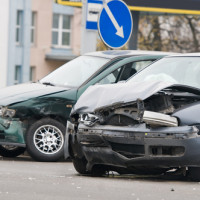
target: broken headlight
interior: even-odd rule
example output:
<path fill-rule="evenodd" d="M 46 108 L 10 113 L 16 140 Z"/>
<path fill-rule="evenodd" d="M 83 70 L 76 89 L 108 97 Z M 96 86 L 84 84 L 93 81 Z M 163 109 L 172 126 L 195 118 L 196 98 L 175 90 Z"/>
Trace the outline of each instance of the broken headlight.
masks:
<path fill-rule="evenodd" d="M 8 118 L 14 117 L 15 113 L 16 113 L 16 111 L 12 109 L 8 109 L 7 107 L 1 106 L 0 107 L 0 117 L 10 117 Z"/>
<path fill-rule="evenodd" d="M 81 122 L 85 125 L 89 126 L 93 126 L 95 123 L 99 121 L 98 117 L 92 114 L 81 114 L 80 117 L 80 122 Z"/>

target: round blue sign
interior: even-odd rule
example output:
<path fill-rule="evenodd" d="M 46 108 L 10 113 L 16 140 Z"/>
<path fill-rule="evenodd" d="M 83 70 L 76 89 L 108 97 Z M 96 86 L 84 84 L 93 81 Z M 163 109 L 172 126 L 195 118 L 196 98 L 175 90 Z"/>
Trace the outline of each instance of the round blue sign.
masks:
<path fill-rule="evenodd" d="M 113 0 L 106 3 L 105 4 L 104 2 L 102 11 L 101 11 L 98 23 L 98 28 L 101 38 L 105 44 L 111 48 L 119 48 L 123 46 L 127 43 L 130 38 L 132 31 L 132 16 L 127 6 L 123 1 L 119 0 Z"/>

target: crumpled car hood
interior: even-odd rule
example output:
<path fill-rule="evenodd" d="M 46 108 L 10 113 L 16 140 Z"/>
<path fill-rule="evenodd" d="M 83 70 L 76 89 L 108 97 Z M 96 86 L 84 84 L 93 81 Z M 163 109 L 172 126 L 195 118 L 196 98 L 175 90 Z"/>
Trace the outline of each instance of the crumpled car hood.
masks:
<path fill-rule="evenodd" d="M 53 86 L 49 86 L 38 83 L 26 83 L 24 84 L 23 84 L 7 87 L 0 89 L 0 105 L 2 106 L 6 106 L 11 104 L 20 102 L 25 101 L 29 99 L 37 97 L 46 95 L 63 91 L 68 90 L 69 90 L 69 88 L 57 87 Z"/>
<path fill-rule="evenodd" d="M 106 85 L 100 85 L 90 86 L 81 96 L 75 105 L 71 113 L 71 116 L 75 114 L 86 113 L 94 113 L 95 111 L 103 108 L 115 106 L 119 104 L 130 103 L 135 101 L 138 99 L 144 100 L 161 90 L 167 88 L 172 87 L 181 91 L 192 92 L 192 93 L 200 95 L 200 90 L 196 88 L 193 88 L 188 86 L 175 84 L 173 83 L 158 81 L 148 81 L 146 82 L 122 83 Z"/>

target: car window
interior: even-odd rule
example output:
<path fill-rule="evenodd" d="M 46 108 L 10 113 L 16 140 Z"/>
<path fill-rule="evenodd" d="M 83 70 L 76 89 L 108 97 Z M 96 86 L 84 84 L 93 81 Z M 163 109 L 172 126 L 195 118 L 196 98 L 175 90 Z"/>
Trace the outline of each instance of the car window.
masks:
<path fill-rule="evenodd" d="M 164 58 L 156 62 L 145 69 L 143 70 L 135 76 L 131 78 L 128 82 L 128 83 L 135 82 L 152 81 L 153 80 L 170 82 L 176 84 L 181 84 L 199 88 L 200 86 L 199 76 L 200 72 L 200 58 L 198 57 L 184 57 L 180 56 L 182 57 L 172 57 Z"/>
<path fill-rule="evenodd" d="M 77 87 L 81 85 L 84 82 L 93 74 L 97 71 L 106 63 L 110 61 L 110 59 L 103 58 L 99 57 L 87 56 L 80 56 L 76 58 L 69 62 L 68 62 L 39 81 L 42 83 L 46 83 L 58 86 L 66 86 Z"/>
<path fill-rule="evenodd" d="M 134 62 L 132 67 L 134 67 L 135 68 L 137 72 L 141 70 L 145 67 L 153 62 L 155 60 L 146 60 L 148 61 L 144 61 Z"/>
<path fill-rule="evenodd" d="M 121 69 L 121 67 L 119 68 L 113 72 L 108 75 L 100 81 L 99 80 L 98 84 L 107 84 L 116 83 L 118 77 Z"/>
<path fill-rule="evenodd" d="M 139 61 L 135 62 L 127 63 L 124 67 L 118 81 L 121 81 L 126 80 L 139 71 L 148 65 L 152 63 L 152 61 L 148 60 L 146 61 Z"/>
<path fill-rule="evenodd" d="M 129 78 L 137 72 L 145 67 L 151 63 L 153 62 L 150 60 L 146 60 L 148 61 L 142 61 L 132 62 L 128 63 L 123 66 L 119 67 L 119 68 L 108 75 L 98 82 L 98 84 L 108 84 L 115 83 L 119 81 L 123 81 L 128 79 Z"/>

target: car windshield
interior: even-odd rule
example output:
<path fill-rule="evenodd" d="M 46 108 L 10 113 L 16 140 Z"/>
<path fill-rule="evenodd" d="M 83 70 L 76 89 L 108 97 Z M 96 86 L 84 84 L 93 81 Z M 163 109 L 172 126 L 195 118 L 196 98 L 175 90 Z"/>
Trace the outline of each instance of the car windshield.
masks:
<path fill-rule="evenodd" d="M 99 57 L 87 56 L 81 56 L 77 58 L 72 60 L 73 61 L 68 62 L 51 73 L 39 81 L 41 83 L 49 85 L 65 86 L 76 87 L 80 86 L 83 83 L 93 74 L 102 67 L 105 63 L 109 61 L 109 59 Z"/>
<path fill-rule="evenodd" d="M 131 78 L 127 81 L 127 83 L 136 82 L 149 81 L 154 80 L 170 82 L 177 84 L 181 84 L 190 86 L 200 88 L 200 57 L 167 57 L 169 58 L 164 58 L 154 63 L 147 67 L 136 75 Z"/>

